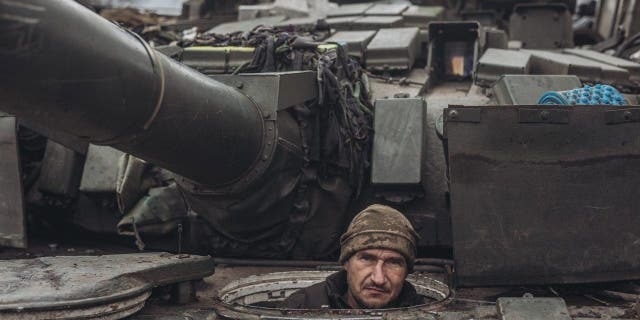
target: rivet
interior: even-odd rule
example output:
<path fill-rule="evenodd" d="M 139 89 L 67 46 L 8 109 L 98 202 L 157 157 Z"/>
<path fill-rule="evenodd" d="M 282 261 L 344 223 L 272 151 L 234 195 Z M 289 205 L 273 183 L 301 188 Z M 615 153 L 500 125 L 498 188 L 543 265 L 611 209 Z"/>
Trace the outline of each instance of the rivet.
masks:
<path fill-rule="evenodd" d="M 451 110 L 449 113 L 449 117 L 452 119 L 456 119 L 458 116 L 458 111 L 456 110 Z"/>

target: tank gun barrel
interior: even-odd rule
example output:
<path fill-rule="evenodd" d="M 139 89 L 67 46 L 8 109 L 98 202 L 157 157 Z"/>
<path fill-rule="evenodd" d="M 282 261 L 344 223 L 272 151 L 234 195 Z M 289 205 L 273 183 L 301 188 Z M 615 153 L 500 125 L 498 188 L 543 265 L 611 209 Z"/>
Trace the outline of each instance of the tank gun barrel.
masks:
<path fill-rule="evenodd" d="M 21 1 L 0 1 L 0 109 L 53 130 L 63 131 L 85 139 L 94 144 L 108 145 L 156 164 L 199 183 L 219 187 L 231 184 L 242 178 L 258 160 L 265 143 L 265 124 L 260 107 L 249 98 L 234 88 L 209 78 L 157 52 L 142 39 L 70 0 L 25 0 Z"/>

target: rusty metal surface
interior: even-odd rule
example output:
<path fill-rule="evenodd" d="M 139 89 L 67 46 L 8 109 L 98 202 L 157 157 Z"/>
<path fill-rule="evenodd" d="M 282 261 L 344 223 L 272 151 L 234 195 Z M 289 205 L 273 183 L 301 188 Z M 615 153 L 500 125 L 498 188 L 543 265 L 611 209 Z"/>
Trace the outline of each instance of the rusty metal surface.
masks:
<path fill-rule="evenodd" d="M 16 118 L 11 116 L 0 116 L 0 226 L 0 246 L 5 246 L 23 248 L 27 247 L 26 230 L 26 225 L 24 209 L 20 163 L 18 148 Z"/>
<path fill-rule="evenodd" d="M 633 138 L 640 133 L 640 124 L 631 117 L 622 123 L 608 124 L 606 115 L 610 112 L 624 112 L 632 108 L 613 108 L 605 106 L 556 107 L 529 106 L 470 107 L 451 106 L 445 110 L 445 134 L 447 138 L 454 256 L 459 284 L 465 286 L 506 284 L 579 283 L 640 278 L 640 218 L 636 209 L 640 192 L 635 186 L 640 176 L 634 168 L 640 166 L 640 140 Z M 560 112 L 556 118 L 551 112 Z"/>
<path fill-rule="evenodd" d="M 155 287 L 203 278 L 213 273 L 213 261 L 210 257 L 186 255 L 176 255 L 165 253 L 118 254 L 117 255 L 89 256 L 47 257 L 24 260 L 10 260 L 0 261 L 0 289 L 0 318 L 18 318 L 28 316 L 32 319 L 70 319 L 84 316 L 113 318 L 114 313 L 122 316 L 130 314 L 140 309 L 149 295 L 151 289 Z"/>

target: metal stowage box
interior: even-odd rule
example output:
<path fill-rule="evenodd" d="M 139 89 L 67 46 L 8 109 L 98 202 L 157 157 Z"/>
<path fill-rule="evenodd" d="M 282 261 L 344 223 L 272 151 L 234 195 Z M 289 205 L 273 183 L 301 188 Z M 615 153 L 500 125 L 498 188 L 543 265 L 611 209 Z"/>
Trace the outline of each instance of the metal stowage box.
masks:
<path fill-rule="evenodd" d="M 440 6 L 416 6 L 412 5 L 405 11 L 402 14 L 404 21 L 406 27 L 412 27 L 427 28 L 429 23 L 432 21 L 437 21 L 442 19 L 445 11 L 444 7 Z"/>
<path fill-rule="evenodd" d="M 371 179 L 373 184 L 382 185 L 393 185 L 411 187 L 419 186 L 421 182 L 422 171 L 424 142 L 423 135 L 425 122 L 426 108 L 424 100 L 420 98 L 398 98 L 394 99 L 378 99 L 375 103 L 375 115 L 374 128 L 376 133 L 373 140 L 372 170 Z"/>
<path fill-rule="evenodd" d="M 482 86 L 491 86 L 501 75 L 528 74 L 530 71 L 530 65 L 531 55 L 527 53 L 517 51 L 489 48 L 478 61 L 475 77 L 476 84 Z"/>
<path fill-rule="evenodd" d="M 340 43 L 344 45 L 348 54 L 363 60 L 366 47 L 377 32 L 374 30 L 367 30 L 363 31 L 340 31 L 336 33 L 328 39 L 327 38 L 326 42 L 336 42 Z"/>
<path fill-rule="evenodd" d="M 454 258 L 458 283 L 462 286 L 596 282 L 639 278 L 640 273 L 640 214 L 638 210 L 640 165 L 640 107 L 523 105 L 519 106 L 451 106 L 445 110 L 445 136 L 447 140 Z"/>
<path fill-rule="evenodd" d="M 367 47 L 365 58 L 367 62 L 367 68 L 373 69 L 404 70 L 410 70 L 413 66 L 418 48 L 418 37 L 419 29 L 414 27 L 409 28 L 398 28 L 380 29 L 376 35 L 371 41 Z"/>

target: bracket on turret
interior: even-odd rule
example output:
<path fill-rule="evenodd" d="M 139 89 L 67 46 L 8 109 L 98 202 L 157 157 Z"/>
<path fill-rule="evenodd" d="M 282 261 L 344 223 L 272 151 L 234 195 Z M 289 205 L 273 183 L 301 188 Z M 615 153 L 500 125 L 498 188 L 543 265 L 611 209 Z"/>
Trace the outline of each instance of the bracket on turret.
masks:
<path fill-rule="evenodd" d="M 278 143 L 277 112 L 314 99 L 318 97 L 318 89 L 316 73 L 312 71 L 295 71 L 291 72 L 282 72 L 232 75 L 215 75 L 211 78 L 242 91 L 258 105 L 263 116 L 265 126 L 262 150 L 253 165 L 236 181 L 226 186 L 213 188 L 195 182 L 183 177 L 177 178 L 181 186 L 191 193 L 205 195 L 219 195 L 232 194 L 244 191 L 267 170 L 271 163 Z"/>

